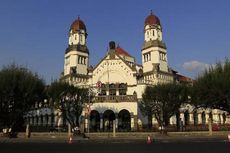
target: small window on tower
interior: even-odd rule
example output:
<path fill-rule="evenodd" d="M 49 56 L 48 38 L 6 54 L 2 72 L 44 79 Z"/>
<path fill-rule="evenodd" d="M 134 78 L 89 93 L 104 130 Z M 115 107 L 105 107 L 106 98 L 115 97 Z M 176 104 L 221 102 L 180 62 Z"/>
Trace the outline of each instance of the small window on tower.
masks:
<path fill-rule="evenodd" d="M 152 33 L 154 37 L 154 30 L 152 30 Z"/>
<path fill-rule="evenodd" d="M 80 35 L 80 42 L 82 42 L 82 35 Z"/>

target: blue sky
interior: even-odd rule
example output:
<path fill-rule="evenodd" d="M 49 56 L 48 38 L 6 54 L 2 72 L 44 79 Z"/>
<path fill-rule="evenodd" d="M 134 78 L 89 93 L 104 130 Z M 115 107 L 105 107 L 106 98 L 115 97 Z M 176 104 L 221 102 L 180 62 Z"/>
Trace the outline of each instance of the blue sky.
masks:
<path fill-rule="evenodd" d="M 0 67 L 7 65 L 13 62 L 28 67 L 41 76 L 49 83 L 53 79 L 58 79 L 63 69 L 64 57 L 64 53 L 68 43 L 68 31 L 71 24 L 78 16 L 84 21 L 87 27 L 88 37 L 87 41 L 90 52 L 90 64 L 95 65 L 103 58 L 106 53 L 109 41 L 114 40 L 123 48 L 136 58 L 137 63 L 141 64 L 141 48 L 144 39 L 143 28 L 145 18 L 149 15 L 151 9 L 160 18 L 163 29 L 163 39 L 167 46 L 169 66 L 178 71 L 180 73 L 195 78 L 197 74 L 210 64 L 213 64 L 230 56 L 230 8 L 230 0 L 137 0 L 40 0 L 0 0 Z"/>

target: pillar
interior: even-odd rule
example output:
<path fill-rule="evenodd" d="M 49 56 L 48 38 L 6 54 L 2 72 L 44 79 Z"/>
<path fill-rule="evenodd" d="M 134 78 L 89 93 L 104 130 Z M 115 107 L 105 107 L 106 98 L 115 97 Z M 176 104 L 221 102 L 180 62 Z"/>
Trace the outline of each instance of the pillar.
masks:
<path fill-rule="evenodd" d="M 100 131 L 103 131 L 103 113 L 100 113 Z"/>
<path fill-rule="evenodd" d="M 205 115 L 205 119 L 206 119 L 205 123 L 208 124 L 209 122 L 209 113 L 206 112 Z"/>
<path fill-rule="evenodd" d="M 200 113 L 198 113 L 198 125 L 202 124 L 202 114 Z"/>
<path fill-rule="evenodd" d="M 26 138 L 30 138 L 30 126 L 27 122 L 26 127 Z"/>
<path fill-rule="evenodd" d="M 115 127 L 117 131 L 118 128 L 118 113 L 115 113 Z"/>
<path fill-rule="evenodd" d="M 153 127 L 154 125 L 158 125 L 158 123 L 154 115 L 152 117 L 152 123 Z"/>
<path fill-rule="evenodd" d="M 88 118 L 86 116 L 85 121 L 84 131 L 87 132 L 88 130 Z"/>
<path fill-rule="evenodd" d="M 136 115 L 134 115 L 134 129 L 132 130 L 137 131 L 138 121 L 138 116 Z"/>
<path fill-rule="evenodd" d="M 189 125 L 194 125 L 194 114 L 193 113 L 189 113 Z"/>
<path fill-rule="evenodd" d="M 134 114 L 132 113 L 130 113 L 131 119 L 131 129 L 133 132 L 134 128 Z"/>
<path fill-rule="evenodd" d="M 219 114 L 215 113 L 213 115 L 213 123 L 219 124 L 220 123 L 219 120 L 220 122 Z"/>
<path fill-rule="evenodd" d="M 171 117 L 170 118 L 170 125 L 176 125 L 176 116 L 175 115 Z"/>
<path fill-rule="evenodd" d="M 182 111 L 180 114 L 180 118 L 183 123 L 184 126 L 185 122 L 184 113 Z"/>
<path fill-rule="evenodd" d="M 80 121 L 80 131 L 83 132 L 84 132 L 85 128 L 84 129 L 85 124 L 84 126 L 85 119 L 85 115 L 84 117 L 83 115 Z"/>
<path fill-rule="evenodd" d="M 211 124 L 212 121 L 210 117 L 208 120 L 209 133 L 210 137 L 212 134 L 212 122 Z"/>
<path fill-rule="evenodd" d="M 220 123 L 223 124 L 224 124 L 223 119 L 223 114 L 220 114 Z"/>
<path fill-rule="evenodd" d="M 68 124 L 68 137 L 72 136 L 71 135 L 71 126 L 69 122 Z"/>

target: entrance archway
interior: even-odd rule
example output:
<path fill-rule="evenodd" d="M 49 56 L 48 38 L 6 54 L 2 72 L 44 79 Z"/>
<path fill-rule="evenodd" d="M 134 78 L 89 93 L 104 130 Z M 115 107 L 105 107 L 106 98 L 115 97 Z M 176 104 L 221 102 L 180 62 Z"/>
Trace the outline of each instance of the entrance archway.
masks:
<path fill-rule="evenodd" d="M 94 132 L 98 132 L 100 129 L 100 115 L 98 111 L 94 110 L 92 110 L 90 114 L 90 131 Z"/>
<path fill-rule="evenodd" d="M 120 111 L 118 115 L 118 130 L 121 131 L 130 131 L 131 129 L 131 116 L 128 110 L 124 109 Z"/>
<path fill-rule="evenodd" d="M 104 131 L 112 131 L 113 129 L 113 122 L 115 119 L 115 115 L 113 111 L 111 110 L 106 110 L 103 114 L 103 127 Z"/>

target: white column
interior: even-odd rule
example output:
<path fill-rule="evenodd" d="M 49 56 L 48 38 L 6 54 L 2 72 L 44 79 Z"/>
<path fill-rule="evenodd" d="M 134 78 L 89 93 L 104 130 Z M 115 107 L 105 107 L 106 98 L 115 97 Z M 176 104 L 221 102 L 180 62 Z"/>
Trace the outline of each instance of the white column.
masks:
<path fill-rule="evenodd" d="M 63 125 L 63 120 L 62 116 L 58 116 L 58 126 L 57 124 L 58 127 Z"/>
<path fill-rule="evenodd" d="M 224 123 L 223 120 L 223 114 L 220 114 L 220 123 L 223 124 Z"/>
<path fill-rule="evenodd" d="M 206 119 L 205 123 L 208 124 L 209 117 L 209 113 L 205 113 L 205 119 Z"/>
<path fill-rule="evenodd" d="M 189 125 L 194 125 L 194 117 L 193 113 L 189 113 Z"/>
<path fill-rule="evenodd" d="M 131 116 L 131 129 L 135 128 L 134 127 L 134 118 L 135 117 Z"/>
<path fill-rule="evenodd" d="M 213 113 L 213 123 L 218 123 L 218 117 L 217 113 Z"/>
<path fill-rule="evenodd" d="M 158 123 L 154 115 L 152 117 L 152 125 L 157 125 Z"/>
<path fill-rule="evenodd" d="M 176 125 L 176 116 L 175 115 L 171 117 L 170 118 L 170 125 Z"/>
<path fill-rule="evenodd" d="M 180 113 L 180 118 L 182 122 L 183 120 L 183 126 L 185 123 L 184 113 L 182 113 L 184 112 Z"/>
<path fill-rule="evenodd" d="M 88 120 L 89 119 L 85 118 L 85 130 L 89 129 L 88 128 Z"/>
<path fill-rule="evenodd" d="M 116 92 L 116 96 L 120 95 L 119 94 L 119 90 L 117 88 Z"/>
<path fill-rule="evenodd" d="M 100 129 L 102 132 L 103 128 L 103 114 L 101 112 L 100 117 Z"/>
<path fill-rule="evenodd" d="M 202 124 L 202 114 L 200 113 L 198 113 L 198 124 Z"/>
<path fill-rule="evenodd" d="M 115 122 L 115 126 L 117 130 L 118 128 L 118 118 L 116 117 Z"/>

